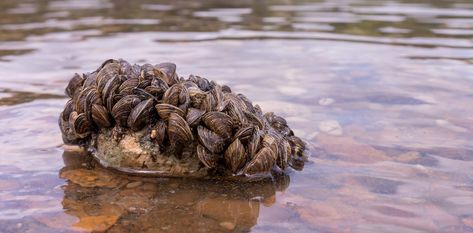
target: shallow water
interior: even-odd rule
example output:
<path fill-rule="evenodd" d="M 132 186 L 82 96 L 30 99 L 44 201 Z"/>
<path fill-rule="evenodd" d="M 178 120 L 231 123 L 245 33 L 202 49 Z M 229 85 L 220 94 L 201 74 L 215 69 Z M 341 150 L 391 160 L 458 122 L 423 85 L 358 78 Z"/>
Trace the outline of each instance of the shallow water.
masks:
<path fill-rule="evenodd" d="M 182 232 L 190 229 L 201 232 L 473 232 L 473 27 L 473 3 L 469 0 L 423 0 L 231 1 L 138 1 L 106 0 L 30 1 L 0 1 L 0 144 L 2 148 L 0 159 L 0 232 L 62 232 L 83 231 Z M 186 179 L 145 179 L 114 174 L 91 163 L 86 156 L 63 147 L 57 120 L 65 102 L 64 87 L 75 72 L 92 71 L 106 58 L 122 58 L 135 63 L 174 61 L 181 76 L 196 74 L 231 86 L 234 91 L 243 93 L 266 111 L 274 111 L 285 117 L 295 132 L 309 143 L 309 162 L 302 172 L 292 172 L 272 180 L 244 184 Z"/>

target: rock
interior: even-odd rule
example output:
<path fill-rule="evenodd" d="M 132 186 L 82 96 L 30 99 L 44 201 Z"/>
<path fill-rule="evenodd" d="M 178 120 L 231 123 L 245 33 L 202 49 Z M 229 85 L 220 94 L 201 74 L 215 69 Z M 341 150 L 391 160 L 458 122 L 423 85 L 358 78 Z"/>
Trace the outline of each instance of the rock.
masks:
<path fill-rule="evenodd" d="M 473 216 L 470 216 L 462 219 L 463 224 L 464 224 L 469 227 L 472 228 L 473 228 Z"/>
<path fill-rule="evenodd" d="M 235 228 L 235 224 L 234 224 L 230 222 L 221 222 L 219 225 L 226 229 L 230 231 L 234 229 Z"/>
<path fill-rule="evenodd" d="M 196 209 L 199 214 L 206 216 L 219 222 L 228 222 L 240 227 L 245 228 L 250 228 L 256 225 L 259 214 L 260 204 L 258 201 L 236 200 L 229 200 L 225 198 L 217 197 L 215 198 L 207 198 L 201 201 L 196 205 Z"/>
<path fill-rule="evenodd" d="M 119 218 L 120 217 L 111 215 L 112 216 L 104 215 L 101 215 L 97 216 L 92 216 L 82 217 L 79 222 L 73 225 L 75 227 L 88 231 L 105 231 L 115 224 Z"/>
<path fill-rule="evenodd" d="M 316 138 L 315 142 L 317 143 L 318 147 L 322 148 L 325 152 L 331 156 L 333 156 L 345 161 L 355 162 L 362 163 L 372 163 L 381 161 L 392 160 L 383 151 L 379 150 L 367 145 L 360 143 L 349 137 L 339 137 L 331 136 L 324 134 L 319 134 Z"/>
<path fill-rule="evenodd" d="M 341 126 L 337 121 L 333 120 L 326 120 L 319 123 L 319 130 L 327 134 L 332 135 L 338 136 L 343 134 L 343 131 Z"/>
<path fill-rule="evenodd" d="M 318 100 L 319 105 L 326 106 L 333 104 L 335 101 L 335 100 L 331 98 L 327 98 L 325 97 L 320 99 L 319 98 L 319 102 Z"/>
<path fill-rule="evenodd" d="M 346 228 L 345 223 L 352 223 L 357 222 L 360 217 L 360 212 L 356 209 L 351 206 L 345 204 L 338 201 L 327 200 L 323 202 L 312 202 L 311 204 L 295 207 L 296 211 L 301 219 L 305 222 L 324 232 L 345 232 Z"/>
<path fill-rule="evenodd" d="M 142 183 L 141 181 L 137 181 L 135 182 L 131 182 L 126 185 L 126 188 L 135 188 L 143 184 Z"/>

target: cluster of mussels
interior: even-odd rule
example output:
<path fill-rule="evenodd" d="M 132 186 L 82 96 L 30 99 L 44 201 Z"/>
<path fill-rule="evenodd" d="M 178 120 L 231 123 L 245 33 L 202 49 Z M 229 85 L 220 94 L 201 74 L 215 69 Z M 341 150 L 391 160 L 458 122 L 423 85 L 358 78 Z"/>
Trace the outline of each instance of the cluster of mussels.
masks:
<path fill-rule="evenodd" d="M 264 114 L 258 105 L 253 105 L 243 94 L 234 94 L 226 84 L 222 86 L 199 76 L 190 75 L 188 79 L 180 78 L 176 73 L 176 65 L 171 63 L 132 65 L 123 59 L 115 60 L 111 59 L 104 62 L 96 71 L 86 74 L 75 74 L 66 88 L 66 93 L 70 98 L 60 116 L 59 123 L 65 143 L 91 146 L 90 141 L 104 130 L 112 128 L 125 134 L 131 134 L 146 129 L 152 142 L 158 144 L 163 152 L 166 150 L 180 153 L 179 148 L 192 145 L 193 155 L 200 160 L 201 165 L 210 169 L 219 168 L 235 174 L 254 175 L 252 174 L 268 173 L 273 169 L 285 169 L 289 166 L 297 170 L 303 169 L 305 143 L 293 133 L 284 119 L 271 112 Z"/>

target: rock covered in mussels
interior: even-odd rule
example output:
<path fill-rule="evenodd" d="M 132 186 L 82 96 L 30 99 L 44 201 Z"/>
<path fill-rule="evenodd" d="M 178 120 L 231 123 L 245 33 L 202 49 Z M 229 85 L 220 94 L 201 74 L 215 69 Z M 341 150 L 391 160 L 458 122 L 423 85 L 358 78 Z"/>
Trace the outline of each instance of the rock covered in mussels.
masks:
<path fill-rule="evenodd" d="M 65 92 L 71 99 L 67 102 L 59 120 L 64 142 L 68 144 L 76 144 L 86 147 L 102 165 L 126 172 L 168 176 L 185 176 L 202 177 L 212 175 L 220 176 L 237 175 L 253 176 L 270 174 L 272 170 L 285 170 L 288 166 L 298 170 L 303 168 L 305 144 L 300 138 L 296 137 L 283 118 L 271 112 L 263 113 L 260 107 L 251 103 L 244 95 L 233 93 L 227 85 L 221 86 L 214 82 L 191 74 L 188 79 L 179 78 L 176 72 L 176 65 L 171 63 L 133 65 L 121 59 L 117 60 L 106 60 L 95 72 L 84 74 L 75 74 L 67 86 Z"/>

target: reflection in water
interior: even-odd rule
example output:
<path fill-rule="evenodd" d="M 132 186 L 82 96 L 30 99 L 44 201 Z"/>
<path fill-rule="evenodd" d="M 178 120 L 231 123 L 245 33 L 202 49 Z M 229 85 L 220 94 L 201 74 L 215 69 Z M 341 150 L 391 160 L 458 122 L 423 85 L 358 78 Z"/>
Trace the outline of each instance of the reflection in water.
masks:
<path fill-rule="evenodd" d="M 84 153 L 65 151 L 63 155 L 65 166 L 60 171 L 59 177 L 69 180 L 67 184 L 63 186 L 64 196 L 62 203 L 64 212 L 80 219 L 72 226 L 88 230 L 103 230 L 108 229 L 112 232 L 153 232 L 165 230 L 172 232 L 184 232 L 190 229 L 197 232 L 219 232 L 227 230 L 233 230 L 239 232 L 249 231 L 257 222 L 261 204 L 269 207 L 276 201 L 276 191 L 284 191 L 289 186 L 289 176 L 281 174 L 272 179 L 243 183 L 219 180 L 126 177 L 121 175 L 115 174 L 98 166 Z"/>
<path fill-rule="evenodd" d="M 16 105 L 30 102 L 35 100 L 44 99 L 60 99 L 64 98 L 63 96 L 59 95 L 44 93 L 25 92 L 21 91 L 14 91 L 6 89 L 7 90 L 0 90 L 0 106 L 9 105 Z"/>

